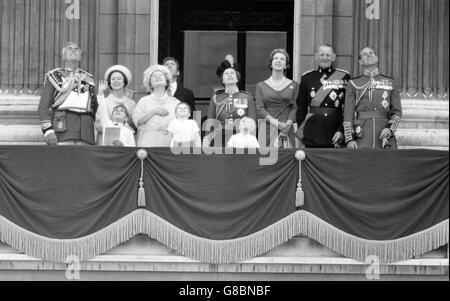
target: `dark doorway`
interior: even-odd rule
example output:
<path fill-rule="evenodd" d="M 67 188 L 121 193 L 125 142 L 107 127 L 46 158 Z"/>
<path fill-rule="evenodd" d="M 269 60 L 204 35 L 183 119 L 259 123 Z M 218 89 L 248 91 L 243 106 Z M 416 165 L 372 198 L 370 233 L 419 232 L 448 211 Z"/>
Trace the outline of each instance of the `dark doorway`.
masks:
<path fill-rule="evenodd" d="M 159 57 L 161 61 L 165 56 L 175 56 L 183 67 L 184 85 L 193 90 L 197 96 L 197 100 L 208 100 L 216 88 L 220 85 L 220 81 L 216 74 L 216 70 L 227 54 L 232 54 L 240 66 L 242 77 L 242 87 L 253 94 L 256 83 L 269 77 L 268 60 L 270 51 L 276 48 L 285 48 L 291 55 L 293 48 L 293 35 L 294 1 L 290 0 L 273 1 L 261 0 L 257 1 L 247 0 L 197 0 L 193 1 L 179 0 L 161 0 L 160 5 Z"/>

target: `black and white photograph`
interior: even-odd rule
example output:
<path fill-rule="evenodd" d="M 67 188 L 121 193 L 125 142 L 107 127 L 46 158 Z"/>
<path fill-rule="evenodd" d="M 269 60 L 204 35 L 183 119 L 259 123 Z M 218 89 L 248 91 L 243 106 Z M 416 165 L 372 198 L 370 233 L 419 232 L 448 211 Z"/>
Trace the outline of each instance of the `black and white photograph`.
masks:
<path fill-rule="evenodd" d="M 172 283 L 165 297 L 193 297 L 199 300 L 244 297 L 271 298 L 282 290 L 275 284 L 305 281 L 387 282 L 408 281 L 449 281 L 449 0 L 0 0 L 0 281 L 103 282 L 107 281 Z"/>

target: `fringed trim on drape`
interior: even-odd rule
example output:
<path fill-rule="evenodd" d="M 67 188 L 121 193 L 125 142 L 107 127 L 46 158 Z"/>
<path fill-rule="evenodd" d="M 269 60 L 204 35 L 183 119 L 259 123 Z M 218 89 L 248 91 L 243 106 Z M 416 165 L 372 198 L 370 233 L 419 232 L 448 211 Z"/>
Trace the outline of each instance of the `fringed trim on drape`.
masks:
<path fill-rule="evenodd" d="M 145 211 L 144 226 L 141 231 L 175 251 L 187 257 L 203 262 L 218 264 L 234 263 L 251 259 L 264 254 L 288 241 L 296 236 L 304 235 L 320 243 L 326 247 L 346 257 L 363 262 L 370 256 L 378 256 L 381 263 L 388 263 L 401 261 L 414 258 L 448 244 L 449 224 L 448 220 L 422 232 L 403 238 L 391 241 L 375 241 L 365 240 L 341 231 L 310 213 L 305 211 L 299 211 L 289 216 L 277 223 L 261 231 L 240 239 L 221 241 L 214 241 L 194 236 L 179 229 L 149 211 Z"/>
<path fill-rule="evenodd" d="M 246 237 L 230 240 L 211 240 L 195 236 L 184 231 L 174 226 L 153 213 L 146 210 L 142 227 L 141 232 L 156 240 L 184 256 L 203 262 L 214 264 L 222 264 L 235 263 L 251 259 L 264 254 L 273 249 L 287 242 L 298 234 L 298 230 L 302 228 L 301 220 L 295 213 L 261 231 L 255 233 Z"/>
<path fill-rule="evenodd" d="M 145 234 L 181 254 L 198 261 L 214 264 L 222 264 L 235 263 L 251 259 L 264 254 L 287 242 L 296 236 L 304 235 L 320 243 L 326 247 L 348 258 L 365 262 L 368 256 L 378 256 L 381 263 L 388 263 L 402 261 L 419 256 L 448 244 L 449 226 L 449 220 L 445 221 L 429 229 L 404 238 L 390 241 L 375 241 L 365 240 L 346 233 L 336 228 L 310 213 L 305 211 L 296 212 L 263 230 L 243 238 L 223 241 L 211 240 L 192 235 L 178 228 L 156 215 L 146 210 L 141 209 L 132 213 L 106 228 L 87 237 L 71 240 L 63 240 L 49 239 L 32 233 L 16 225 L 0 216 L 0 240 L 14 248 L 30 256 L 53 262 L 65 262 L 68 256 L 74 255 L 79 257 L 81 261 L 86 261 L 104 253 L 127 241 L 138 234 Z"/>
<path fill-rule="evenodd" d="M 87 261 L 112 249 L 127 241 L 138 234 L 139 225 L 143 223 L 142 212 L 135 211 L 107 227 L 91 235 L 82 238 L 69 240 L 50 239 L 33 233 L 16 225 L 0 215 L 0 241 L 9 245 L 13 248 L 30 256 L 52 262 L 65 263 L 69 256 L 77 256 L 82 261 Z"/>
<path fill-rule="evenodd" d="M 392 263 L 412 259 L 415 257 L 425 254 L 448 244 L 449 242 L 449 220 L 444 221 L 424 231 L 399 239 L 387 241 L 380 241 L 366 240 L 349 234 L 340 230 L 307 211 L 303 211 L 298 214 L 306 227 L 302 228 L 302 234 L 318 242 L 324 246 L 348 258 L 360 261 L 365 263 L 369 256 L 377 256 L 381 263 Z"/>

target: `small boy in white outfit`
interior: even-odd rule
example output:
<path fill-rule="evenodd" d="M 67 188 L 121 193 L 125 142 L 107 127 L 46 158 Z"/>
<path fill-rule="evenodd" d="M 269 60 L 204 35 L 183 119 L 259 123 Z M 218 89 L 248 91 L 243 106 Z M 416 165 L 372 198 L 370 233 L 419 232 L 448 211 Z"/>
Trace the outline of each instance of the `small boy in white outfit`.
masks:
<path fill-rule="evenodd" d="M 168 131 L 172 136 L 170 147 L 193 147 L 197 148 L 201 147 L 200 129 L 195 121 L 188 118 L 191 116 L 191 111 L 190 107 L 187 103 L 183 103 L 178 104 L 175 110 L 176 119 L 172 120 L 168 127 Z"/>
<path fill-rule="evenodd" d="M 136 147 L 136 144 L 133 131 L 126 126 L 129 119 L 128 109 L 123 105 L 118 105 L 114 107 L 111 118 L 112 123 L 111 123 L 103 128 L 103 134 L 104 140 L 107 136 L 108 128 L 120 128 L 120 133 L 119 140 L 115 140 L 112 142 L 113 146 L 132 147 Z M 105 145 L 105 141 L 103 141 L 102 145 Z"/>
<path fill-rule="evenodd" d="M 256 131 L 256 124 L 254 120 L 248 117 L 245 117 L 241 119 L 239 126 L 239 133 L 232 136 L 227 145 L 227 147 L 232 148 L 239 148 L 246 149 L 244 148 L 253 149 L 257 149 L 260 147 L 256 137 L 253 133 L 257 132 Z"/>

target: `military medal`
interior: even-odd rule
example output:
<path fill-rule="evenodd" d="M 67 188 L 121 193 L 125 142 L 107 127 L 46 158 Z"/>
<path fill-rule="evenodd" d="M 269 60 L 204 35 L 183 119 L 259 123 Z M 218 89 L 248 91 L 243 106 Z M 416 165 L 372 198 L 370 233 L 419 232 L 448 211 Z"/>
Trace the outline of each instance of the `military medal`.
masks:
<path fill-rule="evenodd" d="M 340 100 L 343 100 L 345 96 L 343 91 L 342 93 L 341 91 L 341 94 L 339 96 Z"/>
<path fill-rule="evenodd" d="M 355 133 L 359 135 L 360 133 L 361 135 L 362 130 L 361 126 L 358 125 L 355 130 L 357 132 Z"/>
<path fill-rule="evenodd" d="M 338 108 L 340 104 L 340 102 L 341 101 L 337 100 L 335 102 L 335 107 Z"/>
<path fill-rule="evenodd" d="M 245 110 L 241 108 L 241 109 L 238 110 L 237 113 L 240 117 L 243 117 L 245 114 Z"/>
<path fill-rule="evenodd" d="M 382 105 L 386 110 L 389 106 L 389 102 L 387 101 L 387 97 L 390 95 L 386 92 L 388 91 L 385 91 L 382 96 L 384 99 L 382 103 Z"/>
<path fill-rule="evenodd" d="M 310 96 L 311 94 L 311 98 L 314 98 L 316 96 L 316 92 L 314 91 L 314 87 L 313 90 L 312 89 Z"/>
<path fill-rule="evenodd" d="M 330 95 L 330 97 L 334 102 L 337 98 L 337 95 L 334 90 Z"/>
<path fill-rule="evenodd" d="M 61 122 L 59 122 L 58 125 L 58 129 L 61 130 L 64 128 L 64 124 Z"/>

